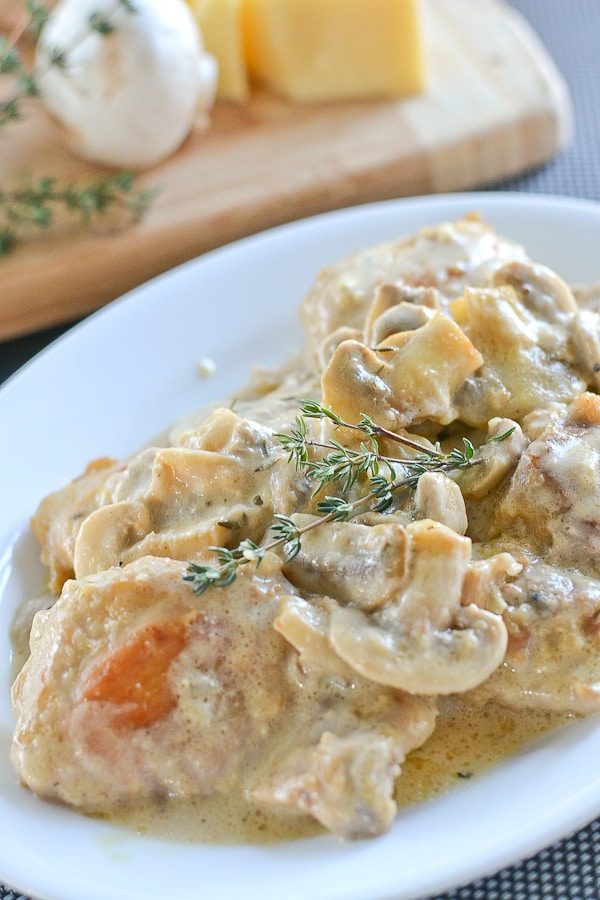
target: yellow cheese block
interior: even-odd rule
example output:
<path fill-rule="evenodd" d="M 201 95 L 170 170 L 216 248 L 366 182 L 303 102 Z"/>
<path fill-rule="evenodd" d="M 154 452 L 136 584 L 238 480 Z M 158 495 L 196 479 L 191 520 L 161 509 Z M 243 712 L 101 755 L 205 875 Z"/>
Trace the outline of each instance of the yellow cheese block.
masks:
<path fill-rule="evenodd" d="M 294 101 L 328 101 L 372 97 L 398 97 L 421 91 L 424 87 L 425 74 L 420 0 L 243 0 L 242 11 L 247 65 L 251 78 Z"/>
<path fill-rule="evenodd" d="M 241 8 L 242 0 L 187 0 L 202 33 L 206 50 L 216 57 L 219 67 L 219 74 L 217 90 L 217 96 L 222 99 L 242 102 L 249 96 L 249 82 L 245 58 Z"/>

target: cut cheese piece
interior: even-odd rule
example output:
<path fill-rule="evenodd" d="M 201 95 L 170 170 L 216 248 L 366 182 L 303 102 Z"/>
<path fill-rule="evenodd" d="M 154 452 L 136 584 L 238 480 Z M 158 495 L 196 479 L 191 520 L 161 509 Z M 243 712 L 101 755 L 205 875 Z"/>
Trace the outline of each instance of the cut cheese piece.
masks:
<path fill-rule="evenodd" d="M 424 56 L 420 0 L 243 0 L 242 11 L 247 63 L 251 78 L 294 101 L 330 101 L 357 98 L 398 97 L 421 91 L 424 87 Z"/>
<path fill-rule="evenodd" d="M 219 68 L 217 91 L 218 98 L 242 102 L 249 97 L 249 82 L 245 60 L 242 27 L 241 0 L 187 0 L 202 33 L 206 50 L 217 59 Z"/>

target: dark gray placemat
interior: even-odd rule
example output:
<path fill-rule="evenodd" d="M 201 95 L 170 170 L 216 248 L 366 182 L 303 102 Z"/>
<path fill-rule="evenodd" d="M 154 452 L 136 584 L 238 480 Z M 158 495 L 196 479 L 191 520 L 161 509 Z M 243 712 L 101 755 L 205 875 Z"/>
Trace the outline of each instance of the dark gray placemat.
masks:
<path fill-rule="evenodd" d="M 553 160 L 536 171 L 492 187 L 496 190 L 514 190 L 566 195 L 600 201 L 600 65 L 600 0 L 513 0 L 513 6 L 526 16 L 550 51 L 567 82 L 573 98 L 575 134 L 573 142 Z M 437 897 L 446 900 L 600 900 L 600 819 L 577 833 L 519 864 L 490 877 Z M 25 900 L 22 895 L 0 885 L 0 900 Z M 170 895 L 167 884 L 163 895 L 170 900 L 179 900 Z"/>
<path fill-rule="evenodd" d="M 493 876 L 439 896 L 437 900 L 505 900 L 597 900 L 600 896 L 600 821 L 596 821 L 583 830 L 543 851 L 518 865 L 505 869 Z"/>
<path fill-rule="evenodd" d="M 600 200 L 600 93 L 598 86 L 600 79 L 600 0 L 512 0 L 512 5 L 528 19 L 552 56 L 566 81 L 572 97 L 574 112 L 574 138 L 568 147 L 546 165 L 532 173 L 503 183 L 496 188 L 557 194 Z"/>

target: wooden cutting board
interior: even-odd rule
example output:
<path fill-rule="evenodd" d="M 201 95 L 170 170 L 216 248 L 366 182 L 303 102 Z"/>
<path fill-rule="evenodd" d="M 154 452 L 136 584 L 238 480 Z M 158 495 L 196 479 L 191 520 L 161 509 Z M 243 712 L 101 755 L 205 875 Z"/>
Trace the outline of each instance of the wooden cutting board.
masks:
<path fill-rule="evenodd" d="M 428 0 L 429 84 L 424 95 L 393 101 L 297 106 L 258 91 L 245 105 L 217 104 L 210 131 L 194 133 L 174 157 L 140 178 L 140 187 L 158 190 L 150 209 L 141 225 L 119 227 L 109 221 L 103 230 L 66 230 L 23 242 L 0 261 L 0 340 L 82 316 L 155 275 L 205 251 L 267 227 L 323 211 L 386 198 L 478 188 L 535 167 L 552 157 L 568 140 L 571 124 L 569 97 L 559 72 L 529 25 L 504 0 Z M 0 184 L 6 188 L 27 173 L 56 176 L 67 182 L 98 171 L 67 151 L 58 130 L 34 103 L 27 118 L 4 129 L 0 150 Z"/>

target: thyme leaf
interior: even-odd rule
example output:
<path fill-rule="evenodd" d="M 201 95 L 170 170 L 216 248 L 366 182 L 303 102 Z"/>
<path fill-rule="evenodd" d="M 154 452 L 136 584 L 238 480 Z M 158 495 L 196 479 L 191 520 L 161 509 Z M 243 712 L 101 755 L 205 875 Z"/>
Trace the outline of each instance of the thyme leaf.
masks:
<path fill-rule="evenodd" d="M 348 424 L 335 412 L 314 401 L 301 401 L 302 415 L 297 416 L 289 434 L 275 435 L 288 455 L 288 462 L 305 471 L 317 484 L 315 495 L 329 483 L 339 486 L 342 494 L 347 494 L 366 478 L 366 492 L 351 500 L 344 496 L 327 495 L 317 502 L 317 517 L 301 527 L 290 517 L 276 513 L 271 528 L 273 540 L 260 546 L 247 539 L 232 550 L 219 547 L 208 548 L 216 554 L 216 566 L 189 562 L 184 580 L 191 583 L 194 592 L 198 597 L 211 587 L 228 585 L 233 582 L 240 567 L 254 562 L 258 568 L 267 551 L 280 550 L 288 563 L 300 552 L 304 534 L 327 523 L 349 520 L 364 506 L 378 512 L 385 512 L 393 506 L 395 493 L 403 488 L 415 488 L 422 474 L 429 471 L 452 472 L 479 464 L 472 441 L 463 437 L 463 448 L 454 448 L 447 453 L 388 431 L 375 423 L 370 417 L 363 415 L 358 425 Z M 366 439 L 356 451 L 346 447 L 334 438 L 326 443 L 314 441 L 308 437 L 307 419 L 328 419 L 335 427 L 361 431 Z M 383 435 L 419 451 L 414 457 L 398 459 L 380 455 L 376 437 Z M 490 444 L 506 440 L 513 432 L 512 428 L 489 440 Z M 331 451 L 325 456 L 312 458 L 311 451 Z"/>
<path fill-rule="evenodd" d="M 106 36 L 114 32 L 116 25 L 110 20 L 115 13 L 122 9 L 131 14 L 137 13 L 137 9 L 134 2 L 130 0 L 116 0 L 114 8 L 107 13 L 92 12 L 88 18 L 88 23 L 91 30 L 96 32 L 103 36 Z"/>
<path fill-rule="evenodd" d="M 139 190 L 131 173 L 121 173 L 97 176 L 81 184 L 59 185 L 55 178 L 41 177 L 22 186 L 9 189 L 0 188 L 0 256 L 8 254 L 31 226 L 47 230 L 55 224 L 55 212 L 60 208 L 77 216 L 86 225 L 114 208 L 127 211 L 134 223 L 144 218 L 155 192 Z M 39 95 L 39 79 L 43 77 L 43 72 L 34 73 L 27 68 L 17 45 L 20 38 L 26 33 L 38 39 L 50 16 L 49 4 L 35 0 L 26 0 L 25 7 L 28 18 L 20 34 L 12 41 L 0 35 L 0 75 L 11 76 L 13 89 L 9 96 L 0 101 L 0 127 L 24 118 L 23 104 L 25 99 Z M 111 19 L 120 9 L 132 14 L 137 12 L 134 0 L 115 0 L 113 7 L 103 14 L 93 13 L 88 20 L 89 29 L 68 49 L 54 48 L 49 55 L 49 67 L 68 68 L 69 54 L 91 30 L 106 36 L 116 28 Z"/>
<path fill-rule="evenodd" d="M 44 26 L 45 26 L 50 16 L 50 10 L 46 3 L 35 0 L 26 0 L 25 5 L 25 9 L 29 17 L 26 27 L 28 31 L 35 41 L 38 39 Z"/>
<path fill-rule="evenodd" d="M 117 209 L 125 211 L 135 223 L 142 219 L 154 195 L 152 191 L 141 191 L 136 188 L 133 175 L 124 172 L 105 176 L 93 177 L 80 184 L 72 183 L 61 186 L 55 178 L 43 177 L 27 182 L 21 187 L 10 190 L 0 189 L 0 255 L 7 253 L 13 248 L 18 236 L 32 226 L 39 229 L 49 229 L 55 221 L 55 213 L 59 207 L 86 225 L 107 215 L 109 211 Z"/>
<path fill-rule="evenodd" d="M 209 547 L 208 549 L 216 554 L 216 565 L 189 562 L 183 581 L 191 583 L 194 594 L 200 596 L 211 587 L 225 587 L 233 582 L 240 567 L 253 563 L 258 567 L 268 551 L 280 547 L 287 548 L 286 559 L 293 559 L 300 550 L 300 530 L 291 519 L 282 515 L 277 515 L 275 524 L 271 527 L 277 537 L 269 543 L 261 546 L 249 539 L 245 539 L 235 548 Z"/>
<path fill-rule="evenodd" d="M 275 435 L 288 452 L 288 461 L 293 460 L 298 468 L 303 468 L 316 483 L 315 495 L 328 483 L 340 483 L 342 493 L 348 493 L 364 475 L 371 479 L 379 477 L 382 464 L 387 468 L 390 482 L 395 480 L 397 467 L 408 473 L 406 478 L 397 482 L 398 487 L 405 486 L 414 487 L 420 476 L 427 471 L 450 471 L 467 467 L 472 464 L 475 449 L 469 439 L 463 438 L 463 450 L 455 448 L 445 455 L 438 446 L 433 448 L 405 436 L 397 434 L 375 423 L 369 416 L 362 414 L 358 424 L 348 423 L 336 413 L 313 400 L 303 400 L 300 404 L 303 415 L 297 417 L 289 434 Z M 338 428 L 345 428 L 362 433 L 369 441 L 361 443 L 358 450 L 347 448 L 334 438 L 325 443 L 309 439 L 306 419 L 328 419 Z M 389 438 L 417 452 L 415 456 L 401 459 L 380 454 L 377 437 Z M 308 452 L 319 448 L 331 451 L 321 457 L 311 457 Z"/>
<path fill-rule="evenodd" d="M 341 416 L 314 400 L 300 400 L 300 407 L 304 418 L 329 419 L 338 427 L 342 427 L 360 432 L 369 437 L 384 437 L 408 447 L 432 456 L 442 456 L 441 452 L 427 447 L 411 439 L 404 435 L 400 435 L 382 426 L 378 425 L 368 415 L 361 413 L 359 423 L 354 424 L 344 421 Z"/>
<path fill-rule="evenodd" d="M 276 541 L 273 543 L 281 542 L 281 546 L 288 562 L 295 558 L 301 549 L 301 531 L 293 520 L 289 517 L 279 514 L 275 514 L 275 522 L 271 527 L 272 532 L 276 535 Z"/>

